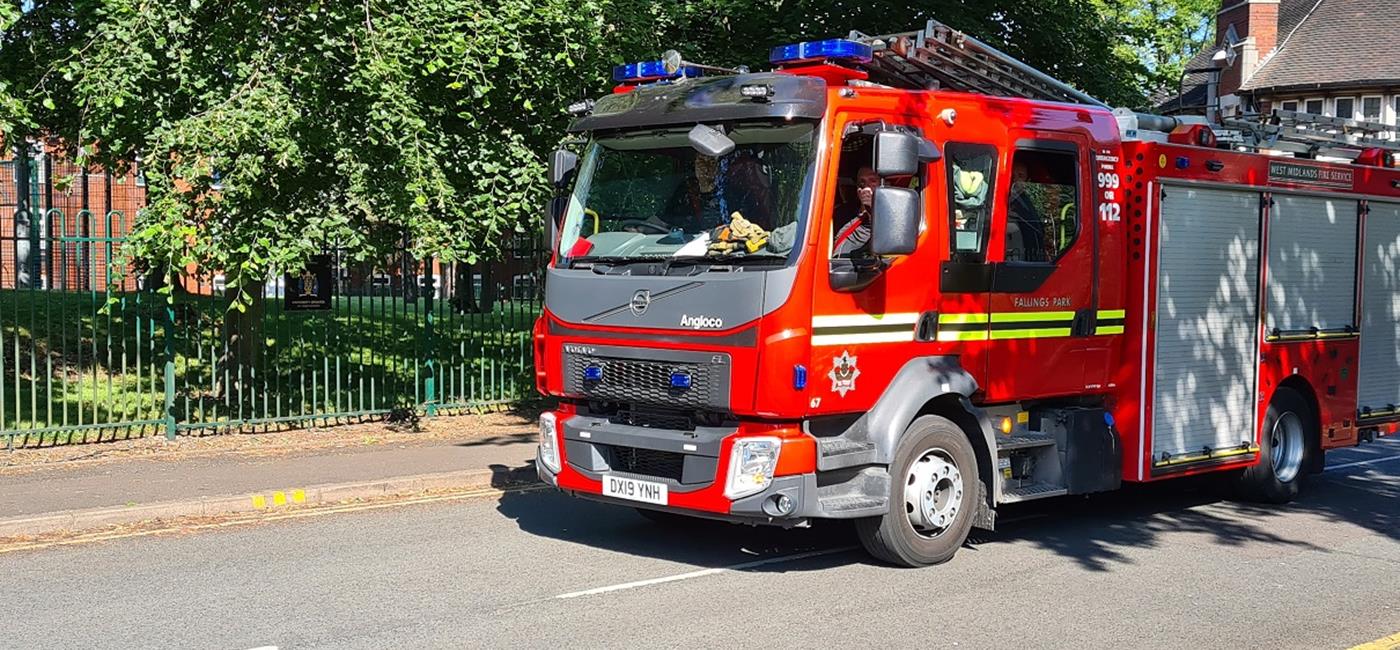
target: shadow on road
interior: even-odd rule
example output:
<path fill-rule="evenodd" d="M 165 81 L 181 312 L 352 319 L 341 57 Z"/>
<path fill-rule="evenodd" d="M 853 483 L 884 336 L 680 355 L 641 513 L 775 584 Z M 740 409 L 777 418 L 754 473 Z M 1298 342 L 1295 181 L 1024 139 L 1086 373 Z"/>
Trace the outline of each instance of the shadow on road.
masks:
<path fill-rule="evenodd" d="M 1000 508 L 997 532 L 974 530 L 968 546 L 992 550 L 1000 543 L 1030 544 L 1073 561 L 1088 570 L 1104 572 L 1131 561 L 1126 550 L 1158 547 L 1166 534 L 1197 534 L 1220 546 L 1265 545 L 1291 547 L 1301 551 L 1324 549 L 1316 539 L 1297 539 L 1298 524 L 1284 527 L 1279 518 L 1300 516 L 1350 524 L 1400 541 L 1400 460 L 1313 476 L 1302 498 L 1291 504 L 1279 506 L 1232 501 L 1228 484 L 1217 477 L 1181 479 L 1158 484 L 1130 485 L 1116 492 L 1086 497 L 1069 497 Z M 628 508 L 597 503 L 548 490 L 502 494 L 496 509 L 528 533 L 591 547 L 707 567 L 727 566 L 776 556 L 849 546 L 856 543 L 851 522 L 819 521 L 812 528 L 787 530 L 700 520 L 680 525 L 654 523 Z M 859 550 L 797 563 L 755 567 L 755 571 L 805 571 L 869 560 Z M 503 477 L 534 469 L 530 467 L 494 469 Z"/>

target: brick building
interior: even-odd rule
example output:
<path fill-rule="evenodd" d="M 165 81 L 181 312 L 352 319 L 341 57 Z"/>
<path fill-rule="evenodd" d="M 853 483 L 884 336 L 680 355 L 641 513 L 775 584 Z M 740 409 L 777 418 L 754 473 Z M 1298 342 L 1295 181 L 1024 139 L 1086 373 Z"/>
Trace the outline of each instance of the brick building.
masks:
<path fill-rule="evenodd" d="M 106 285 L 109 262 L 116 254 L 137 212 L 146 205 L 146 187 L 135 171 L 115 175 L 100 169 L 82 169 L 47 146 L 31 146 L 20 156 L 12 149 L 0 156 L 0 288 L 44 288 L 75 291 L 100 290 Z M 126 289 L 135 289 L 136 279 L 128 277 L 121 281 Z"/>
<path fill-rule="evenodd" d="M 1223 0 L 1217 16 L 1217 41 L 1189 61 L 1183 83 L 1168 96 L 1157 97 L 1156 112 L 1172 114 L 1236 115 L 1282 109 L 1394 125 L 1400 124 L 1400 5 L 1395 0 Z M 1397 137 L 1393 128 L 1388 137 Z"/>

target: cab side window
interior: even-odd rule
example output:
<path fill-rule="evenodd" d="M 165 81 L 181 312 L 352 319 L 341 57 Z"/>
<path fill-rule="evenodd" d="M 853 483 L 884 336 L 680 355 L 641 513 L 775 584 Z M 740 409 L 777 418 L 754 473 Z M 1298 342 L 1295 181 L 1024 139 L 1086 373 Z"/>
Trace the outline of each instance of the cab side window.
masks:
<path fill-rule="evenodd" d="M 1077 160 L 1075 154 L 1060 151 L 1018 150 L 1013 157 L 1010 188 L 1007 199 L 1006 261 L 1054 262 L 1073 244 L 1079 229 L 1077 198 Z"/>
<path fill-rule="evenodd" d="M 831 236 L 831 257 L 836 258 L 859 256 L 869 239 L 873 189 L 879 185 L 880 179 L 870 167 L 872 157 L 874 137 L 870 133 L 856 131 L 845 136 L 838 162 L 838 183 L 833 209 Z"/>
<path fill-rule="evenodd" d="M 992 213 L 997 161 L 997 149 L 990 145 L 950 142 L 945 145 L 944 156 L 949 197 L 950 247 L 951 258 L 955 260 L 979 262 L 985 259 L 987 235 Z"/>

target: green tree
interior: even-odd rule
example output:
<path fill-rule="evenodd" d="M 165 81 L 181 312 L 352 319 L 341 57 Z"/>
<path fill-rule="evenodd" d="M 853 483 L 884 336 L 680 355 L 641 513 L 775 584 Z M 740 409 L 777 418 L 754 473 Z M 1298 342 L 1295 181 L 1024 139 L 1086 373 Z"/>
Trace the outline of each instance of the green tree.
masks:
<path fill-rule="evenodd" d="M 600 5 L 590 0 L 421 0 L 342 2 L 65 0 L 36 3 L 0 43 L 0 78 L 33 94 L 36 127 L 72 148 L 90 144 L 86 157 L 115 167 L 138 158 L 148 182 L 150 204 L 132 233 L 126 253 L 157 267 L 223 270 L 235 287 L 258 283 L 271 269 L 299 267 L 307 257 L 334 245 L 362 259 L 379 255 L 406 238 L 416 254 L 470 261 L 495 249 L 543 199 L 541 153 L 557 140 L 563 105 L 584 86 L 598 87 L 605 64 L 598 46 L 608 31 Z"/>
<path fill-rule="evenodd" d="M 8 134 L 22 130 L 25 119 L 25 114 L 23 103 L 14 95 L 11 80 L 0 76 L 0 147 L 5 147 L 7 140 Z M 20 6 L 8 2 L 0 3 L 0 34 L 8 33 L 20 16 Z"/>
<path fill-rule="evenodd" d="M 933 0 L 694 0 L 675 5 L 656 30 L 658 47 L 676 46 L 693 59 L 718 63 L 766 64 L 769 48 L 777 44 L 817 38 L 843 37 L 853 29 L 872 35 L 920 29 L 932 17 L 996 47 L 1111 104 L 1139 105 L 1144 97 L 1143 66 L 1136 53 L 1113 47 L 1122 40 L 1118 25 L 1100 12 L 1092 0 Z"/>
<path fill-rule="evenodd" d="M 1119 37 L 1113 45 L 1116 57 L 1137 57 L 1142 64 L 1143 74 L 1136 84 L 1150 92 L 1162 88 L 1176 88 L 1187 62 L 1215 38 L 1214 17 L 1221 4 L 1216 0 L 1094 0 L 1095 5 L 1106 19 L 1117 26 Z"/>
<path fill-rule="evenodd" d="M 763 67 L 772 44 L 860 31 L 880 33 L 920 28 L 929 15 L 955 26 L 1115 104 L 1140 104 L 1144 63 L 1093 0 L 940 0 L 933 2 L 882 0 L 689 0 L 385 0 L 288 2 L 281 0 L 34 0 L 21 15 L 18 0 L 0 3 L 0 20 L 13 23 L 0 37 L 0 125 L 7 134 L 43 133 L 87 160 L 116 167 L 138 159 L 148 182 L 150 204 L 137 221 L 124 253 L 157 271 L 194 267 L 225 272 L 231 286 L 256 287 L 271 271 L 296 269 L 311 255 L 334 246 L 359 259 L 378 259 L 406 239 L 416 255 L 471 262 L 491 253 L 513 233 L 532 225 L 549 190 L 542 183 L 545 155 L 562 138 L 567 103 L 607 91 L 609 66 L 676 47 L 695 61 Z"/>

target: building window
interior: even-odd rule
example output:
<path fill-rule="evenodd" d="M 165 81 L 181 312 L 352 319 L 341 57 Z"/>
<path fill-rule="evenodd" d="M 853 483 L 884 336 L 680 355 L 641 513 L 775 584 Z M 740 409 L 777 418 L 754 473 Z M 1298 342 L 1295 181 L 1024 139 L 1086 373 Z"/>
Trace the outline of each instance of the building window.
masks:
<path fill-rule="evenodd" d="M 1400 124 L 1400 95 L 1396 95 L 1393 99 L 1392 123 Z"/>
<path fill-rule="evenodd" d="M 1296 100 L 1281 101 L 1279 105 L 1279 110 L 1297 112 L 1299 109 L 1299 102 Z"/>
<path fill-rule="evenodd" d="M 1336 98 L 1334 101 L 1334 111 L 1333 115 L 1338 118 L 1345 119 L 1353 119 L 1355 116 L 1355 98 Z"/>
<path fill-rule="evenodd" d="M 1304 102 L 1304 112 L 1309 114 L 1320 115 L 1324 113 L 1324 100 L 1320 98 L 1318 99 L 1309 99 Z"/>
<path fill-rule="evenodd" d="M 1360 119 L 1364 121 L 1377 122 L 1382 121 L 1382 116 L 1383 98 L 1379 96 L 1373 96 L 1371 97 L 1363 97 L 1361 100 L 1361 110 Z"/>

